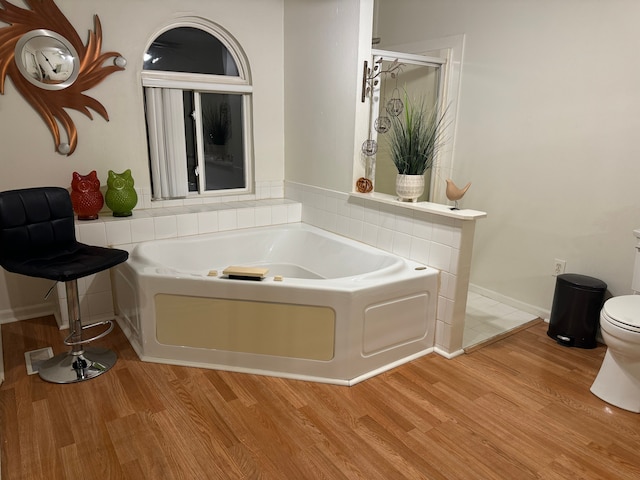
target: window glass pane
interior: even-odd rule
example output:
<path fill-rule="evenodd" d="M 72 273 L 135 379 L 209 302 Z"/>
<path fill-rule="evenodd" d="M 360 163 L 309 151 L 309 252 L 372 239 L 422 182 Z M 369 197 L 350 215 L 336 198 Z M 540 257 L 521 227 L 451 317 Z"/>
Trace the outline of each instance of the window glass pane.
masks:
<path fill-rule="evenodd" d="M 163 33 L 151 44 L 144 57 L 144 69 L 190 73 L 238 76 L 238 70 L 236 64 L 227 48 L 215 37 L 204 31 L 193 27 L 179 27 Z"/>
<path fill-rule="evenodd" d="M 245 175 L 244 135 L 243 128 L 242 95 L 236 94 L 201 93 L 202 125 L 203 130 L 206 190 L 246 188 Z"/>

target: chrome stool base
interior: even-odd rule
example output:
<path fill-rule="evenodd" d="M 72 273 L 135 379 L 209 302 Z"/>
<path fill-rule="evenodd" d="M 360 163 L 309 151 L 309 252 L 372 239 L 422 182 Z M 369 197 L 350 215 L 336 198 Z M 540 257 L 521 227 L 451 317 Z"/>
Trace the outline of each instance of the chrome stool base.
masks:
<path fill-rule="evenodd" d="M 117 357 L 116 353 L 108 349 L 95 347 L 85 347 L 84 344 L 103 337 L 114 329 L 114 322 L 110 320 L 98 322 L 83 326 L 80 319 L 80 306 L 78 292 L 77 279 L 65 282 L 71 333 L 63 342 L 72 347 L 70 351 L 65 353 L 56 355 L 40 364 L 38 371 L 40 378 L 49 382 L 61 384 L 76 383 L 94 378 L 109 370 L 116 363 Z M 107 329 L 94 337 L 86 339 L 82 339 L 82 331 L 100 325 L 108 325 Z"/>
<path fill-rule="evenodd" d="M 57 355 L 43 362 L 40 366 L 38 371 L 39 377 L 46 381 L 59 384 L 76 383 L 94 378 L 104 373 L 114 366 L 117 360 L 117 355 L 112 350 L 93 347 L 86 347 L 80 352 L 69 352 Z"/>

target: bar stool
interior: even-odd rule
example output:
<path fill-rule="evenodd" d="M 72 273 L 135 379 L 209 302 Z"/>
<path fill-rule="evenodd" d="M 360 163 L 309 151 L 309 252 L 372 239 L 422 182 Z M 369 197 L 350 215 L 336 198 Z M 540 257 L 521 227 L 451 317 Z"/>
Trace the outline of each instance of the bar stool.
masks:
<path fill-rule="evenodd" d="M 66 189 L 58 187 L 38 187 L 0 192 L 0 265 L 7 271 L 33 277 L 37 277 L 64 282 L 67 295 L 67 304 L 71 332 L 64 342 L 72 350 L 55 356 L 41 364 L 38 373 L 43 380 L 55 383 L 75 383 L 93 378 L 109 370 L 117 360 L 115 352 L 104 348 L 84 347 L 87 343 L 106 336 L 114 327 L 113 319 L 85 325 L 81 323 L 77 279 L 106 270 L 127 260 L 129 253 L 123 250 L 87 245 L 76 241 L 73 209 L 69 193 Z M 82 331 L 99 326 L 105 326 L 102 332 L 90 338 L 83 338 Z"/>

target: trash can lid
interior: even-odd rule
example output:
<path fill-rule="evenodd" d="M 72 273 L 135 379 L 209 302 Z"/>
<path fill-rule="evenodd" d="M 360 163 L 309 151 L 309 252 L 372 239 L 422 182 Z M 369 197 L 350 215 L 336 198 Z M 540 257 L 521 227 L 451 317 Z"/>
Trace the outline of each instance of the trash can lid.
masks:
<path fill-rule="evenodd" d="M 557 277 L 558 282 L 564 282 L 568 283 L 577 287 L 602 291 L 606 290 L 608 284 L 596 278 L 578 274 L 562 274 Z"/>
<path fill-rule="evenodd" d="M 640 327 L 640 295 L 624 295 L 609 299 L 603 306 L 604 313 L 609 317 L 619 322 L 635 327 Z"/>

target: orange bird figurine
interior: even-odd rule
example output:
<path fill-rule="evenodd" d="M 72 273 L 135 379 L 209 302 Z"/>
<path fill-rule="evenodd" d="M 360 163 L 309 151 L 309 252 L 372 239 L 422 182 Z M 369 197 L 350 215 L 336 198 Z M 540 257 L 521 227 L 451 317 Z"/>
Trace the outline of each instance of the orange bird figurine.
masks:
<path fill-rule="evenodd" d="M 464 195 L 471 185 L 471 181 L 465 187 L 461 188 L 457 187 L 451 179 L 447 179 L 446 182 L 447 186 L 446 187 L 446 195 L 449 200 L 454 201 L 461 199 Z"/>
<path fill-rule="evenodd" d="M 471 185 L 471 182 L 469 182 L 462 188 L 457 187 L 451 179 L 446 179 L 446 195 L 448 199 L 455 202 L 453 209 L 458 209 L 457 205 L 459 200 L 462 198 Z"/>

